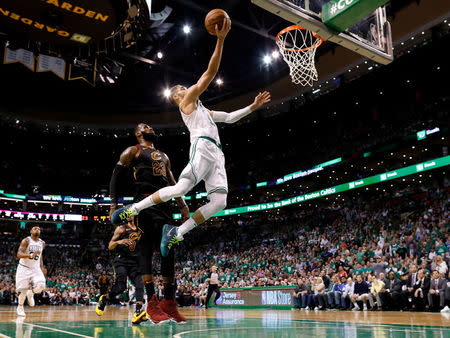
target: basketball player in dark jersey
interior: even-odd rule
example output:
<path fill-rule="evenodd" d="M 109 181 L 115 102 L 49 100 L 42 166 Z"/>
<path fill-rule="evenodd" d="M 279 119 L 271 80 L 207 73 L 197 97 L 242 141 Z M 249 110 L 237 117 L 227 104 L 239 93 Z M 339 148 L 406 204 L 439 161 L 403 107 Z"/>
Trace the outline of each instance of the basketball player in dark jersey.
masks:
<path fill-rule="evenodd" d="M 105 271 L 104 269 L 102 273 L 99 277 L 97 283 L 100 290 L 100 295 L 103 295 L 107 293 L 108 291 L 109 286 L 110 282 L 109 278 L 107 275 L 106 269 Z"/>
<path fill-rule="evenodd" d="M 131 221 L 126 224 L 118 226 L 115 230 L 114 234 L 108 245 L 108 250 L 115 250 L 117 255 L 113 261 L 114 273 L 114 282 L 109 294 L 103 292 L 95 309 L 97 315 L 102 316 L 108 301 L 115 303 L 119 295 L 123 293 L 127 287 L 127 276 L 135 287 L 136 303 L 136 308 L 132 320 L 132 324 L 138 324 L 147 320 L 146 316 L 146 312 L 142 310 L 143 300 L 143 283 L 140 271 L 139 259 L 140 259 L 138 244 L 142 235 L 142 230 Z"/>
<path fill-rule="evenodd" d="M 162 258 L 161 269 L 164 285 L 164 300 L 159 303 L 155 293 L 152 271 L 152 255 L 155 250 L 159 251 L 163 226 L 173 221 L 166 215 L 171 213 L 169 208 L 162 205 L 158 205 L 147 209 L 135 218 L 135 223 L 143 232 L 140 244 L 140 263 L 141 271 L 148 302 L 146 312 L 148 318 L 154 323 L 158 323 L 170 320 L 180 323 L 186 322 L 186 318 L 179 314 L 175 300 L 175 284 L 174 253 Z M 163 187 L 176 184 L 171 169 L 170 161 L 166 154 L 156 149 L 153 142 L 157 140 L 157 136 L 152 128 L 146 124 L 140 122 L 135 129 L 135 135 L 138 141 L 137 145 L 129 147 L 122 153 L 113 173 L 110 184 L 111 205 L 110 216 L 117 209 L 117 189 L 120 178 L 128 166 L 133 168 L 135 195 L 134 201 L 138 202 L 157 190 Z M 189 210 L 183 198 L 175 198 L 184 219 L 189 218 Z"/>

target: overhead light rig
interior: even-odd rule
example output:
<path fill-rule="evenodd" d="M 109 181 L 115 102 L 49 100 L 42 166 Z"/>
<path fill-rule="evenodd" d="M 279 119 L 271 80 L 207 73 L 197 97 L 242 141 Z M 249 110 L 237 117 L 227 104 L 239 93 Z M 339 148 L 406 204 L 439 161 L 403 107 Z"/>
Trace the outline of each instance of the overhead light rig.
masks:
<path fill-rule="evenodd" d="M 25 1 L 3 0 L 0 6 L 0 36 L 4 43 L 5 63 L 20 62 L 37 71 L 52 71 L 61 77 L 69 80 L 78 78 L 77 69 L 87 74 L 80 76 L 91 84 L 95 84 L 101 74 L 115 80 L 121 72 L 122 64 L 111 57 L 116 53 L 123 51 L 136 44 L 146 31 L 150 30 L 150 11 L 151 1 L 141 0 L 90 0 L 89 2 L 77 0 L 29 0 Z M 103 69 L 109 69 L 108 73 L 103 74 Z M 54 66 L 57 62 L 59 66 L 58 71 Z M 114 83 L 114 81 L 105 81 L 105 83 Z M 30 55 L 35 57 L 30 62 Z M 46 68 L 49 63 L 51 68 Z M 111 77 L 112 72 L 115 76 Z"/>

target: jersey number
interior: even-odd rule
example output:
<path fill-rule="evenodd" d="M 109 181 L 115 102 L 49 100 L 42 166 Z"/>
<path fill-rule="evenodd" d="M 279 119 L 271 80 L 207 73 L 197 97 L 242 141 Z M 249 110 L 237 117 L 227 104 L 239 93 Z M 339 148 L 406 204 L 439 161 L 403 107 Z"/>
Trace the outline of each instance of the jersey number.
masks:
<path fill-rule="evenodd" d="M 29 259 L 39 260 L 39 256 L 41 255 L 37 255 L 33 258 L 31 258 Z M 33 253 L 35 253 L 30 251 L 31 256 Z"/>
<path fill-rule="evenodd" d="M 153 171 L 154 176 L 161 176 L 166 177 L 166 170 L 165 163 L 161 161 L 162 162 L 156 162 L 156 161 L 152 163 Z"/>

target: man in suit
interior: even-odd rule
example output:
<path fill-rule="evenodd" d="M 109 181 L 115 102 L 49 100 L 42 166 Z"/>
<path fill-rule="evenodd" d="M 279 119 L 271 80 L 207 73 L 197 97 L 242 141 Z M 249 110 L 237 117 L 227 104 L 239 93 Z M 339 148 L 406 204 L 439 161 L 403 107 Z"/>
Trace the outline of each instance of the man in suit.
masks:
<path fill-rule="evenodd" d="M 438 270 L 433 270 L 432 274 L 432 278 L 430 282 L 430 288 L 428 293 L 428 297 L 429 309 L 433 310 L 439 305 L 439 310 L 443 309 L 445 304 L 445 292 L 447 287 L 447 283 L 445 279 L 440 277 Z"/>
<path fill-rule="evenodd" d="M 389 274 L 389 278 L 385 284 L 385 291 L 380 295 L 382 300 L 383 308 L 398 309 L 400 303 L 401 297 L 401 281 L 397 278 L 396 278 L 395 274 L 392 270 Z"/>
<path fill-rule="evenodd" d="M 446 280 L 447 285 L 445 293 L 445 301 L 447 305 L 441 311 L 441 313 L 450 313 L 450 306 L 449 308 L 450 302 L 450 272 L 448 273 L 448 277 Z"/>
<path fill-rule="evenodd" d="M 414 290 L 414 286 L 417 280 L 417 269 L 416 265 L 412 264 L 409 268 L 409 273 L 408 278 L 405 284 L 401 293 L 402 299 L 402 305 L 404 310 L 409 309 L 412 304 L 412 299 Z"/>
<path fill-rule="evenodd" d="M 413 303 L 412 307 L 416 310 L 423 310 L 427 301 L 427 297 L 430 285 L 430 278 L 426 275 L 426 271 L 424 269 L 420 269 L 417 274 L 417 279 L 414 285 L 413 290 L 413 300 L 412 298 Z"/>

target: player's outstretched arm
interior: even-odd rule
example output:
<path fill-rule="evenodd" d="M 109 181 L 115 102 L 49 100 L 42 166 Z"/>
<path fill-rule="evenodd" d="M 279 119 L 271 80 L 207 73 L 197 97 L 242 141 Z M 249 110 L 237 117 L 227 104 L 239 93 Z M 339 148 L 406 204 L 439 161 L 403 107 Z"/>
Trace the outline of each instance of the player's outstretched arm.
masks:
<path fill-rule="evenodd" d="M 255 97 L 254 102 L 250 105 L 246 107 L 236 111 L 229 113 L 218 111 L 211 111 L 211 116 L 215 122 L 234 123 L 238 121 L 263 105 L 271 101 L 271 96 L 269 92 L 265 91 L 260 93 Z"/>
<path fill-rule="evenodd" d="M 110 182 L 110 195 L 111 199 L 110 212 L 110 217 L 117 207 L 117 201 L 118 183 L 119 179 L 122 175 L 122 173 L 126 171 L 126 168 L 130 166 L 136 157 L 139 150 L 136 146 L 131 146 L 133 147 L 129 147 L 123 151 L 118 162 L 115 167 L 112 174 Z"/>
<path fill-rule="evenodd" d="M 216 24 L 216 29 L 217 41 L 215 49 L 211 58 L 207 69 L 200 78 L 197 83 L 190 87 L 187 92 L 186 95 L 181 103 L 181 108 L 186 105 L 197 101 L 199 97 L 208 87 L 216 75 L 218 71 L 220 64 L 222 56 L 224 41 L 231 27 L 231 21 L 229 18 L 225 18 L 221 29 L 219 30 Z"/>

